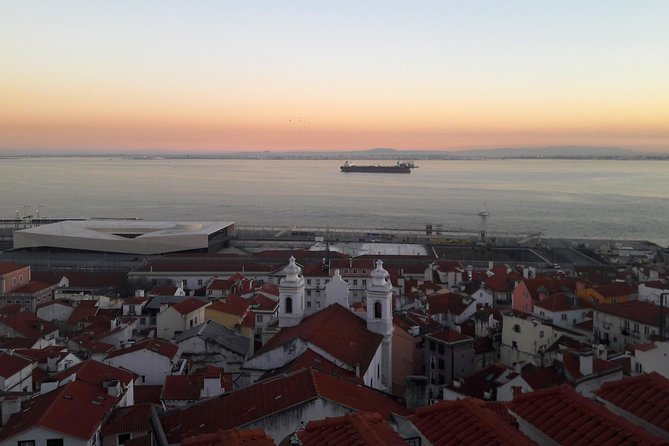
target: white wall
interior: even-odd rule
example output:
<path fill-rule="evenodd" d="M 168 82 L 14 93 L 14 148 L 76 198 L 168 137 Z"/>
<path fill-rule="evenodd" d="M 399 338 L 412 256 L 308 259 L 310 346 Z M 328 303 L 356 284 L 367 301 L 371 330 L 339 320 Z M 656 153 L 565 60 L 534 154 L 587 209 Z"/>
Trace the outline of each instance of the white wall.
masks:
<path fill-rule="evenodd" d="M 54 439 L 63 438 L 65 446 L 84 446 L 93 445 L 92 439 L 99 434 L 97 431 L 91 439 L 85 440 L 65 435 L 59 432 L 39 427 L 36 427 L 23 432 L 18 435 L 9 438 L 4 441 L 0 442 L 0 446 L 16 446 L 21 441 L 35 441 L 35 446 L 46 446 L 47 439 Z"/>
<path fill-rule="evenodd" d="M 164 385 L 165 377 L 170 374 L 172 364 L 171 359 L 152 351 L 143 349 L 106 359 L 102 362 L 115 367 L 124 368 L 141 376 L 138 382 L 141 385 Z M 143 381 L 141 377 L 144 377 Z"/>

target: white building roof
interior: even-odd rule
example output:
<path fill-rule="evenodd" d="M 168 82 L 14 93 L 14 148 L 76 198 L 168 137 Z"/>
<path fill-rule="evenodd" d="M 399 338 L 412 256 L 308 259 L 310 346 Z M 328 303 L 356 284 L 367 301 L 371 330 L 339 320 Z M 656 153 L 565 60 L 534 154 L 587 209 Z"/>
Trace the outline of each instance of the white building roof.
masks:
<path fill-rule="evenodd" d="M 50 247 L 80 250 L 98 251 L 146 255 L 180 251 L 206 249 L 209 245 L 209 236 L 217 232 L 233 226 L 235 222 L 177 222 L 134 220 L 86 220 L 82 221 L 63 221 L 22 230 L 14 232 L 14 248 Z"/>

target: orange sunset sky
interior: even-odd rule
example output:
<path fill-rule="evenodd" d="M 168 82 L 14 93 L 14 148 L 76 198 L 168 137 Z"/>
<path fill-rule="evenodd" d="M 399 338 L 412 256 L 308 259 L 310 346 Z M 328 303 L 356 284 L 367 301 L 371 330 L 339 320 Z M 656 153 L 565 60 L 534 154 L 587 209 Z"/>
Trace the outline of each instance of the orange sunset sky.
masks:
<path fill-rule="evenodd" d="M 572 1 L 550 2 L 522 1 L 335 1 L 244 1 L 119 1 L 115 2 L 7 0 L 0 5 L 0 153 L 128 151 L 203 152 L 259 150 L 349 150 L 383 147 L 438 150 L 561 145 L 610 146 L 669 153 L 669 1 Z"/>

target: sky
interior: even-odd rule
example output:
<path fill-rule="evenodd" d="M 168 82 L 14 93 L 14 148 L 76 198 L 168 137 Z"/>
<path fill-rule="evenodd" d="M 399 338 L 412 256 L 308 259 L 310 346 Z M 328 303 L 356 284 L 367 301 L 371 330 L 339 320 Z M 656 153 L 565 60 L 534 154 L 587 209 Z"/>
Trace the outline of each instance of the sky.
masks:
<path fill-rule="evenodd" d="M 669 154 L 669 1 L 535 1 L 449 1 L 336 0 L 200 1 L 65 1 L 3 0 L 0 4 L 0 152 L 128 152 L 137 151 L 192 152 L 318 150 L 353 150 L 380 147 L 426 150 L 573 145 L 619 147 Z"/>

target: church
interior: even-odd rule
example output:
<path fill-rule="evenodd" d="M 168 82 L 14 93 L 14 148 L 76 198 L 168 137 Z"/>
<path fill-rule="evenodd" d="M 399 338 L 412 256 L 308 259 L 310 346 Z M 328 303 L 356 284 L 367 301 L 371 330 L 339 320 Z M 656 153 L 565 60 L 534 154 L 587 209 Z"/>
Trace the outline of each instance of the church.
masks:
<path fill-rule="evenodd" d="M 280 373 L 306 367 L 322 369 L 346 378 L 354 379 L 365 385 L 384 391 L 390 391 L 392 380 L 392 337 L 393 329 L 392 288 L 388 273 L 383 267 L 382 261 L 377 261 L 366 290 L 366 312 L 355 312 L 349 307 L 349 287 L 337 270 L 325 288 L 325 306 L 318 312 L 308 315 L 305 311 L 305 281 L 301 269 L 292 256 L 283 271 L 285 276 L 279 284 L 279 313 L 277 331 L 252 357 L 245 361 L 243 369 L 250 377 L 252 382 Z"/>

